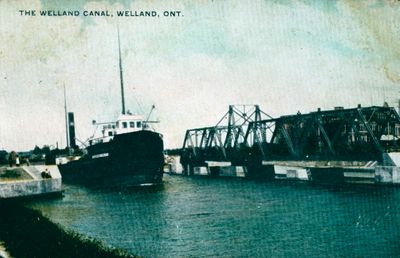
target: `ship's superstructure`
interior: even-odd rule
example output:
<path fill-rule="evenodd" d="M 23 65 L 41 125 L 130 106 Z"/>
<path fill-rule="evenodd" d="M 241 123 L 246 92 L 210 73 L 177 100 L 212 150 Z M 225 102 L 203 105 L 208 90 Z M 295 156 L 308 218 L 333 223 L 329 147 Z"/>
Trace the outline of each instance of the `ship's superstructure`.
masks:
<path fill-rule="evenodd" d="M 100 135 L 96 135 L 92 137 L 89 141 L 90 145 L 103 142 L 107 142 L 113 139 L 115 135 L 127 133 L 140 131 L 145 129 L 143 118 L 141 115 L 121 114 L 115 122 L 102 123 L 96 124 L 101 126 L 101 131 Z"/>

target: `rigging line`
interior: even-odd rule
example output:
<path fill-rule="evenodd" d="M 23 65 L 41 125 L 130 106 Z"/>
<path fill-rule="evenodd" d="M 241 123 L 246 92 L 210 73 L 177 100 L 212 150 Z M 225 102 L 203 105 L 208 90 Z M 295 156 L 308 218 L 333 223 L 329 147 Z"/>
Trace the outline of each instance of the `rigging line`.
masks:
<path fill-rule="evenodd" d="M 140 114 L 144 114 L 144 111 L 141 104 L 137 98 L 135 94 L 133 94 L 133 96 L 136 102 L 140 112 Z"/>

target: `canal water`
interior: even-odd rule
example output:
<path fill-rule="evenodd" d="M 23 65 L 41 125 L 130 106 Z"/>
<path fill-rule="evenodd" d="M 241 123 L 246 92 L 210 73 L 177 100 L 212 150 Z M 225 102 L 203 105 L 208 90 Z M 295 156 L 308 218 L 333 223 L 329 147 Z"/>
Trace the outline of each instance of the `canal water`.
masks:
<path fill-rule="evenodd" d="M 400 253 L 400 188 L 390 187 L 360 186 L 333 187 L 329 186 L 317 186 L 302 182 L 285 181 L 259 182 L 238 178 L 215 178 L 170 176 L 166 175 L 164 188 L 155 190 L 108 191 L 92 190 L 76 186 L 66 185 L 64 198 L 35 202 L 28 205 L 38 210 L 55 222 L 66 228 L 99 240 L 109 246 L 121 248 L 145 257 L 349 257 L 398 257 Z"/>

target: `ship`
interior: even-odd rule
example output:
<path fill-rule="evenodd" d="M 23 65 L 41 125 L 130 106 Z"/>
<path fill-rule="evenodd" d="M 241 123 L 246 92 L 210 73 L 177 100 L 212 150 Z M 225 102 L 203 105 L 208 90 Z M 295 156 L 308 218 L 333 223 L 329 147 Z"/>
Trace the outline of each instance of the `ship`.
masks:
<path fill-rule="evenodd" d="M 154 108 L 154 104 L 146 120 L 140 115 L 134 115 L 125 109 L 124 90 L 123 76 L 119 30 L 118 33 L 118 44 L 120 79 L 122 106 L 122 112 L 114 122 L 98 123 L 94 120 L 92 124 L 102 128 L 99 136 L 95 134 L 87 141 L 88 143 L 82 151 L 83 155 L 66 158 L 59 158 L 57 162 L 60 171 L 63 178 L 63 182 L 96 187 L 121 187 L 150 186 L 162 184 L 164 157 L 163 151 L 164 151 L 162 135 L 150 128 L 149 123 L 154 121 L 149 121 L 150 114 Z M 66 114 L 67 124 L 67 139 L 73 150 L 75 143 L 74 131 L 68 130 L 69 127 L 74 128 L 73 116 L 71 121 Z"/>

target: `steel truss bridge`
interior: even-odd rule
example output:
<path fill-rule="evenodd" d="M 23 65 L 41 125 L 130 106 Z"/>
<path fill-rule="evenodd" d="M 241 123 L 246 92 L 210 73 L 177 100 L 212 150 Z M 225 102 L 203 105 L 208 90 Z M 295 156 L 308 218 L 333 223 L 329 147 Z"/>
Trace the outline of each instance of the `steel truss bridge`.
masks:
<path fill-rule="evenodd" d="M 187 130 L 186 132 L 182 149 L 182 156 L 184 163 L 186 159 L 190 159 L 190 163 L 199 165 L 203 165 L 205 160 L 226 161 L 232 161 L 240 159 L 243 156 L 241 152 L 241 146 L 246 145 L 246 134 L 249 124 L 259 122 L 266 118 L 271 119 L 273 118 L 261 110 L 258 105 L 230 105 L 228 111 L 219 121 L 215 126 L 192 129 Z M 227 125 L 222 125 L 222 123 L 227 120 Z"/>
<path fill-rule="evenodd" d="M 345 109 L 338 107 L 333 110 L 311 112 L 306 114 L 301 113 L 273 118 L 260 110 L 259 105 L 244 105 L 236 106 L 232 105 L 222 119 L 215 126 L 186 130 L 181 157 L 182 163 L 200 166 L 205 164 L 205 161 L 229 161 L 233 164 L 244 165 L 251 160 L 375 160 L 381 163 L 383 153 L 400 149 L 400 117 L 393 107 L 380 107 L 376 106 Z M 224 120 L 228 120 L 228 125 L 221 125 Z"/>

